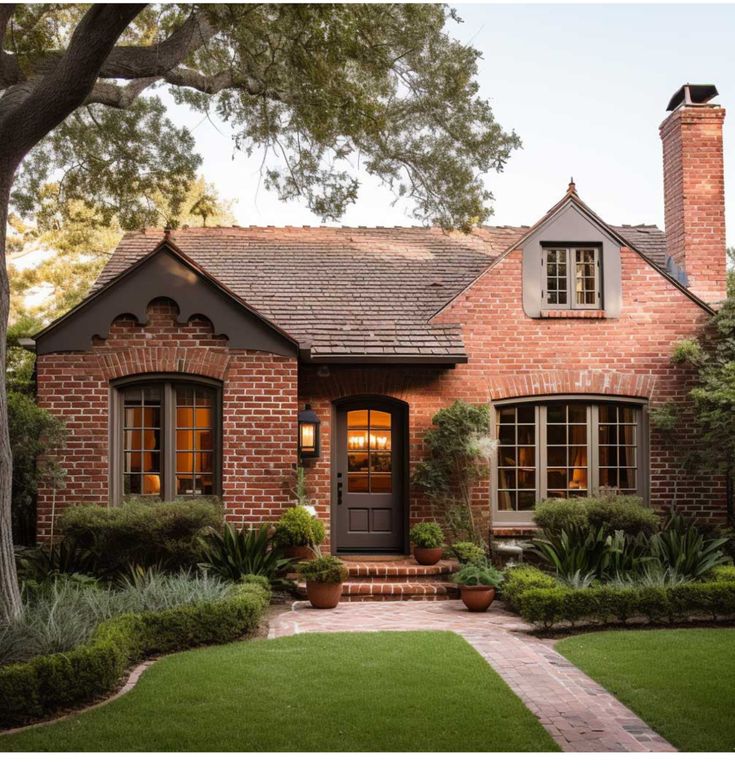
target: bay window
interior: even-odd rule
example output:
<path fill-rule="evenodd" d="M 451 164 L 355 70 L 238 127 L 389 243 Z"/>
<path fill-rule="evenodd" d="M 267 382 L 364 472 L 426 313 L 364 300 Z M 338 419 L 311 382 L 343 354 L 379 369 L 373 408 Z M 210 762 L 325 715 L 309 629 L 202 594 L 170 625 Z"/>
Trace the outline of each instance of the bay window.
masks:
<path fill-rule="evenodd" d="M 498 520 L 530 522 L 535 504 L 542 499 L 579 497 L 604 492 L 644 495 L 646 485 L 642 405 L 620 400 L 551 399 L 496 406 L 495 423 L 497 443 L 495 502 L 495 513 Z"/>

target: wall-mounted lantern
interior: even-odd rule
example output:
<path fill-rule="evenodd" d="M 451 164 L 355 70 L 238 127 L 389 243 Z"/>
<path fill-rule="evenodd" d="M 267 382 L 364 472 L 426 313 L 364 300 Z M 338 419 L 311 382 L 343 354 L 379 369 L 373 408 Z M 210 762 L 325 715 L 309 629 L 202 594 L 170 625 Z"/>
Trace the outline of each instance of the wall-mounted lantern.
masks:
<path fill-rule="evenodd" d="M 302 412 L 301 410 L 298 415 L 298 442 L 299 454 L 301 458 L 314 458 L 319 457 L 320 440 L 319 435 L 320 425 L 320 421 L 316 413 L 312 410 L 310 405 L 307 404 Z"/>

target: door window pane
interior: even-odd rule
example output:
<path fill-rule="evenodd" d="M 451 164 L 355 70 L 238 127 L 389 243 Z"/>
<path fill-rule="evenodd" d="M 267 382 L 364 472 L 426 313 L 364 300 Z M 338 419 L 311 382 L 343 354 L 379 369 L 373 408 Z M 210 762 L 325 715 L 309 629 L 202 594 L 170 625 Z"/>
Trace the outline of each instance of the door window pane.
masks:
<path fill-rule="evenodd" d="M 392 491 L 392 437 L 391 430 L 392 418 L 390 413 L 371 409 L 347 411 L 347 488 L 349 492 L 361 492 L 388 493 Z"/>

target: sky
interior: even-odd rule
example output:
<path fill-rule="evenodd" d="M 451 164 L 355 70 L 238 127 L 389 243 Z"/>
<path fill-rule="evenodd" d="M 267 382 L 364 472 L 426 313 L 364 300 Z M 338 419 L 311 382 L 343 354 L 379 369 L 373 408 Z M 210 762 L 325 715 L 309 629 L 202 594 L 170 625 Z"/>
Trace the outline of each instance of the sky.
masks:
<path fill-rule="evenodd" d="M 494 195 L 494 214 L 488 222 L 495 225 L 532 225 L 563 195 L 572 176 L 581 197 L 610 224 L 664 223 L 661 149 L 658 127 L 665 117 L 668 100 L 683 83 L 715 83 L 721 95 L 715 101 L 733 112 L 725 124 L 725 162 L 728 245 L 735 243 L 735 113 L 735 5 L 500 5 L 483 3 L 455 5 L 464 23 L 450 26 L 451 34 L 482 51 L 478 78 L 481 96 L 489 100 L 501 125 L 518 133 L 524 146 L 514 152 L 503 172 L 487 175 L 487 186 Z M 223 198 L 234 201 L 234 213 L 239 225 L 320 225 L 320 220 L 299 203 L 283 203 L 257 183 L 260 160 L 233 154 L 230 128 L 170 103 L 171 119 L 191 127 L 204 160 L 201 172 L 215 186 Z M 392 194 L 377 183 L 365 179 L 358 202 L 347 211 L 341 225 L 413 225 L 406 203 L 392 204 Z"/>

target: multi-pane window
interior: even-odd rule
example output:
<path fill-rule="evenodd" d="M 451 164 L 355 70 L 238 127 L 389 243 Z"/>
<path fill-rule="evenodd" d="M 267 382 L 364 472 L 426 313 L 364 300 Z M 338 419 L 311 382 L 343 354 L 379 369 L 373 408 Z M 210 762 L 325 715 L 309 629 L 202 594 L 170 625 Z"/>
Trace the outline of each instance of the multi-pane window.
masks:
<path fill-rule="evenodd" d="M 391 431 L 392 417 L 390 413 L 373 409 L 352 410 L 347 413 L 347 449 L 348 471 L 348 492 L 388 493 L 392 491 L 392 442 Z"/>
<path fill-rule="evenodd" d="M 217 389 L 211 386 L 194 383 L 162 382 L 123 386 L 118 395 L 121 403 L 119 441 L 115 446 L 120 459 L 119 482 L 115 494 L 118 499 L 137 496 L 156 497 L 169 500 L 178 497 L 207 496 L 217 494 L 217 398 Z"/>
<path fill-rule="evenodd" d="M 518 515 L 518 519 L 528 519 L 536 502 L 546 498 L 565 498 L 583 496 L 599 492 L 643 494 L 642 474 L 643 468 L 641 406 L 619 401 L 550 400 L 497 407 L 496 413 L 497 460 L 496 483 L 497 511 Z"/>
<path fill-rule="evenodd" d="M 548 247 L 543 249 L 544 283 L 544 303 L 547 308 L 570 309 L 592 309 L 601 307 L 600 278 L 600 250 L 596 247 Z"/>

